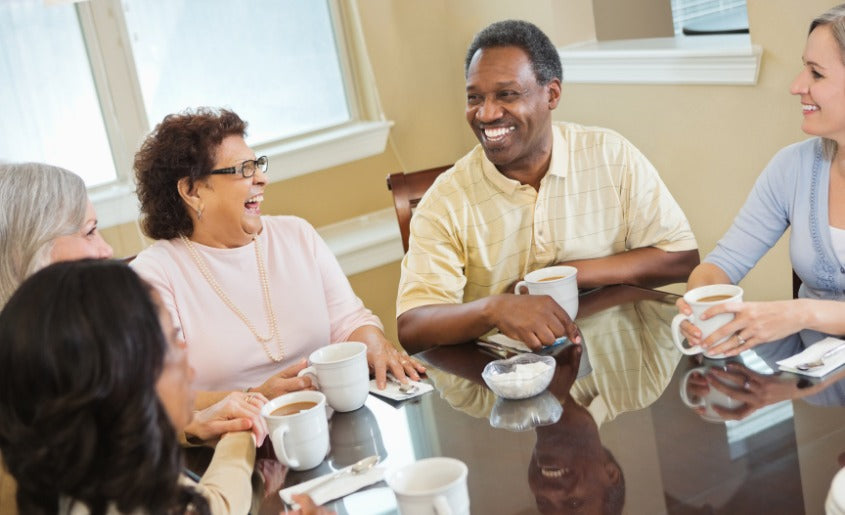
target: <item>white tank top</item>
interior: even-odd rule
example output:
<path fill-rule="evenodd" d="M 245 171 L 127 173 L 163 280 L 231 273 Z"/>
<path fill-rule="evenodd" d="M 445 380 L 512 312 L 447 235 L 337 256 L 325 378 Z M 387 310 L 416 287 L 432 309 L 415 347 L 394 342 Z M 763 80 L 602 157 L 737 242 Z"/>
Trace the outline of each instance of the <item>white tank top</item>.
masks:
<path fill-rule="evenodd" d="M 840 262 L 845 261 L 845 229 L 835 228 L 837 227 L 830 226 L 832 245 L 836 255 L 839 259 Z"/>

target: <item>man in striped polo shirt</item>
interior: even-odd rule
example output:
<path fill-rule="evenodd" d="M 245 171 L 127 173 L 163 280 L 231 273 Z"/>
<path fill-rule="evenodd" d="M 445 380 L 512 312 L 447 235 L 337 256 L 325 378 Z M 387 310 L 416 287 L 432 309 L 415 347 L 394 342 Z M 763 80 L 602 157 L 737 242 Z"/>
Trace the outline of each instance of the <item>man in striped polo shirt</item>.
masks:
<path fill-rule="evenodd" d="M 415 351 L 435 345 L 467 342 L 496 329 L 535 348 L 553 343 L 561 335 L 580 342 L 577 326 L 549 296 L 511 294 L 513 285 L 528 272 L 560 263 L 577 267 L 579 289 L 622 283 L 651 287 L 685 280 L 699 261 L 696 241 L 684 214 L 648 160 L 627 140 L 611 130 L 552 121 L 552 112 L 560 102 L 562 69 L 558 53 L 548 37 L 533 24 L 511 20 L 492 24 L 476 35 L 466 55 L 466 118 L 480 144 L 436 180 L 419 205 L 411 221 L 410 249 L 403 260 L 397 304 L 399 339 L 408 350 Z"/>

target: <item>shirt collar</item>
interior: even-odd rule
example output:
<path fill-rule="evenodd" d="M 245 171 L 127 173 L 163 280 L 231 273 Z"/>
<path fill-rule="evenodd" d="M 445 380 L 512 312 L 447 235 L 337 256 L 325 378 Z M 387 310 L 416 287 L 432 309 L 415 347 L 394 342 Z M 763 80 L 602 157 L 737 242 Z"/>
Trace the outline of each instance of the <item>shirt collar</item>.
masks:
<path fill-rule="evenodd" d="M 552 146 L 552 153 L 550 161 L 549 169 L 546 175 L 552 175 L 564 178 L 566 177 L 568 169 L 567 165 L 568 161 L 566 153 L 566 142 L 560 128 L 553 123 L 551 129 L 553 139 Z M 481 166 L 484 176 L 503 192 L 511 196 L 521 185 L 518 181 L 509 178 L 500 173 L 493 163 L 489 160 L 484 152 L 483 148 L 479 144 L 478 149 L 480 154 Z"/>

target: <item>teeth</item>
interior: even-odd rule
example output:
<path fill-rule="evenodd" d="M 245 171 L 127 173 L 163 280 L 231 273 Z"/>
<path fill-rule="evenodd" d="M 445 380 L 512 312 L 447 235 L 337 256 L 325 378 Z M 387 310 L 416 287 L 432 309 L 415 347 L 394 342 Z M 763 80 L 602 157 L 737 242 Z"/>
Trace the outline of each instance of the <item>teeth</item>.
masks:
<path fill-rule="evenodd" d="M 261 202 L 265 199 L 263 199 L 263 194 L 259 194 L 250 198 L 245 203 Z"/>
<path fill-rule="evenodd" d="M 506 134 L 515 130 L 515 127 L 511 126 L 511 127 L 485 128 L 483 131 L 487 139 L 495 141 L 503 138 Z"/>
<path fill-rule="evenodd" d="M 819 109 L 818 106 L 814 105 L 806 104 L 802 104 L 802 110 L 805 112 L 816 111 Z"/>

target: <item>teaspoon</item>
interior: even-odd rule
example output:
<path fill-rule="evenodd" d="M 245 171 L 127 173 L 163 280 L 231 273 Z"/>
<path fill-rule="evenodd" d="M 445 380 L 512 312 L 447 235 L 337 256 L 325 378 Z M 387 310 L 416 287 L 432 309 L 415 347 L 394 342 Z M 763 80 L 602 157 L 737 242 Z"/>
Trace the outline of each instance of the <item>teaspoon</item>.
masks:
<path fill-rule="evenodd" d="M 327 476 L 311 485 L 306 489 L 296 494 L 307 494 L 329 482 L 339 478 L 345 475 L 351 475 L 353 476 L 362 474 L 370 470 L 378 463 L 380 459 L 378 455 L 374 455 L 362 459 L 350 466 Z"/>

